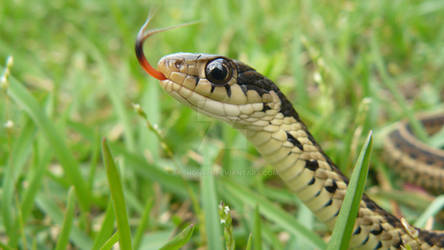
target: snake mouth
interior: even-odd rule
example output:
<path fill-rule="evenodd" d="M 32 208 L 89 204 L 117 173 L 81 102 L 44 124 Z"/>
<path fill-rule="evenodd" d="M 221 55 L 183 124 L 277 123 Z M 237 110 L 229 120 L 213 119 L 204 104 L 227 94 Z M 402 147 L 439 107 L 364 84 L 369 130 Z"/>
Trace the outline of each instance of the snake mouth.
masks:
<path fill-rule="evenodd" d="M 170 95 L 181 103 L 197 111 L 214 118 L 228 122 L 231 122 L 237 119 L 235 113 L 231 116 L 227 116 L 224 111 L 224 103 L 212 103 L 211 100 L 206 97 L 189 90 L 185 86 L 178 84 L 173 81 L 167 79 L 161 81 L 160 84 L 166 91 Z"/>
<path fill-rule="evenodd" d="M 251 117 L 254 113 L 263 111 L 263 103 L 232 104 L 220 101 L 213 100 L 207 96 L 203 95 L 186 85 L 185 81 L 179 82 L 172 80 L 166 75 L 167 79 L 160 81 L 160 84 L 165 91 L 171 96 L 183 104 L 188 106 L 197 111 L 220 120 L 222 120 L 231 123 L 241 122 Z"/>

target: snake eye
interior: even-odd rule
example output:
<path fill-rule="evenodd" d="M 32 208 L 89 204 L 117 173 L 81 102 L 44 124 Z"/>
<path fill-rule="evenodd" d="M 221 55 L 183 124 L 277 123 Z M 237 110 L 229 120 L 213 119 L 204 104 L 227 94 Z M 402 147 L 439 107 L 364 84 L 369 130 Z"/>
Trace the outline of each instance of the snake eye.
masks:
<path fill-rule="evenodd" d="M 218 58 L 209 62 L 206 66 L 205 71 L 206 78 L 211 82 L 216 85 L 224 86 L 231 78 L 232 74 L 232 70 L 227 60 L 222 58 Z"/>

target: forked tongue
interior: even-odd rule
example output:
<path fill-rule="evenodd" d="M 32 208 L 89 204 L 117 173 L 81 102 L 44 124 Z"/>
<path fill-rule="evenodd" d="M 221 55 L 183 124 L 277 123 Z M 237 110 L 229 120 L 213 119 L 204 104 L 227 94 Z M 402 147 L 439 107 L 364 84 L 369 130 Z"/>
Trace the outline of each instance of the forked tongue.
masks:
<path fill-rule="evenodd" d="M 163 80 L 167 79 L 164 74 L 152 67 L 150 63 L 147 60 L 143 51 L 143 44 L 146 39 L 153 35 L 157 33 L 166 31 L 172 29 L 181 27 L 186 26 L 197 23 L 197 21 L 186 23 L 168 27 L 148 30 L 148 26 L 152 18 L 152 15 L 149 15 L 146 21 L 139 31 L 137 37 L 135 45 L 135 50 L 137 58 L 143 69 L 150 75 L 155 78 L 159 80 Z"/>

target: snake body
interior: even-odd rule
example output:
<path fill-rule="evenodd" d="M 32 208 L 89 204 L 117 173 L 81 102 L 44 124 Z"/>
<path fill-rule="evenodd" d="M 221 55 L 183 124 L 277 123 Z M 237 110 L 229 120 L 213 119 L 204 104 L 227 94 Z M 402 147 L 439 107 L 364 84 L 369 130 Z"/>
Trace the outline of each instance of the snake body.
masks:
<path fill-rule="evenodd" d="M 396 171 L 409 182 L 426 188 L 433 191 L 440 191 L 444 190 L 444 151 L 440 149 L 434 148 L 418 140 L 413 134 L 410 125 L 406 122 L 401 122 L 388 136 L 384 145 L 387 156 L 386 157 L 395 168 Z M 428 134 L 432 135 L 441 130 L 444 123 L 444 114 L 432 114 L 421 117 L 420 121 Z"/>
<path fill-rule="evenodd" d="M 197 111 L 228 123 L 242 132 L 276 171 L 291 191 L 295 193 L 320 220 L 332 229 L 339 213 L 349 181 L 323 151 L 310 133 L 289 101 L 274 83 L 244 63 L 218 55 L 183 53 L 178 53 L 165 56 L 158 63 L 158 72 L 161 87 L 170 95 L 182 103 Z M 380 207 L 364 194 L 361 201 L 350 245 L 351 249 L 400 249 L 409 246 L 413 249 L 444 249 L 444 233 L 418 229 L 404 224 L 397 218 Z M 145 25 L 139 34 L 136 46 L 138 58 L 142 65 L 147 64 L 141 48 L 144 40 L 151 34 L 144 34 Z M 396 141 L 391 146 L 399 151 L 400 147 Z M 144 68 L 151 74 L 152 69 Z"/>

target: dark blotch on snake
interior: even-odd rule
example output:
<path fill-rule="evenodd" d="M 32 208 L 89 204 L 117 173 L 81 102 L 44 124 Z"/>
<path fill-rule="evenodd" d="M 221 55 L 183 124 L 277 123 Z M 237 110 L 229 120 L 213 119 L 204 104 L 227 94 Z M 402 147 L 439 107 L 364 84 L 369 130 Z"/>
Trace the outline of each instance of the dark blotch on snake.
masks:
<path fill-rule="evenodd" d="M 195 76 L 194 75 L 195 82 L 195 86 L 197 86 L 199 82 L 199 77 Z"/>
<path fill-rule="evenodd" d="M 338 211 L 333 215 L 333 217 L 337 217 L 339 214 L 340 210 L 336 210 Z"/>
<path fill-rule="evenodd" d="M 379 241 L 378 242 L 374 249 L 378 249 L 382 248 L 382 243 L 383 242 Z"/>
<path fill-rule="evenodd" d="M 323 207 L 327 207 L 331 205 L 332 205 L 333 201 L 332 199 L 328 199 L 330 200 L 324 204 Z"/>
<path fill-rule="evenodd" d="M 319 167 L 318 161 L 316 160 L 306 160 L 305 164 L 305 168 L 306 168 L 312 171 L 316 171 Z"/>
<path fill-rule="evenodd" d="M 382 233 L 383 229 L 381 225 L 377 225 L 380 227 L 377 229 L 372 230 L 369 232 L 375 235 L 378 235 Z"/>
<path fill-rule="evenodd" d="M 317 145 L 317 144 L 313 136 L 309 133 L 308 132 L 307 136 L 310 141 L 313 145 Z"/>
<path fill-rule="evenodd" d="M 262 113 L 263 112 L 267 112 L 265 111 L 272 109 L 265 103 L 263 103 Z"/>
<path fill-rule="evenodd" d="M 228 85 L 224 85 L 224 86 L 226 90 L 228 98 L 229 97 L 231 97 L 231 86 L 227 84 Z"/>
<path fill-rule="evenodd" d="M 303 150 L 303 146 L 300 142 L 299 140 L 298 140 L 294 137 L 288 132 L 286 130 L 287 140 L 288 141 L 301 150 Z M 265 103 L 264 106 L 265 108 Z"/>
<path fill-rule="evenodd" d="M 367 235 L 367 236 L 361 244 L 361 245 L 365 245 L 368 241 L 369 239 L 369 235 Z"/>
<path fill-rule="evenodd" d="M 434 165 L 435 161 L 434 163 L 434 160 L 430 159 L 426 159 L 426 164 L 429 165 Z"/>
<path fill-rule="evenodd" d="M 239 85 L 241 89 L 245 96 L 247 96 L 247 94 L 248 88 L 244 85 Z"/>
<path fill-rule="evenodd" d="M 394 247 L 397 248 L 401 248 L 402 244 L 402 242 L 400 239 L 398 242 L 394 244 Z"/>
<path fill-rule="evenodd" d="M 325 189 L 330 193 L 334 193 L 336 190 L 338 186 L 337 185 L 337 184 L 335 180 L 333 180 L 331 186 L 325 186 Z"/>
<path fill-rule="evenodd" d="M 310 185 L 314 184 L 316 179 L 313 177 L 312 178 L 308 184 L 309 185 Z"/>

